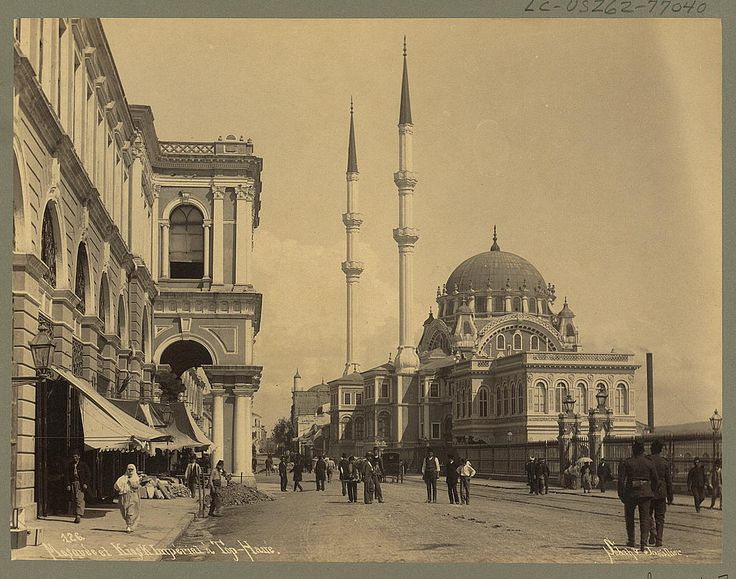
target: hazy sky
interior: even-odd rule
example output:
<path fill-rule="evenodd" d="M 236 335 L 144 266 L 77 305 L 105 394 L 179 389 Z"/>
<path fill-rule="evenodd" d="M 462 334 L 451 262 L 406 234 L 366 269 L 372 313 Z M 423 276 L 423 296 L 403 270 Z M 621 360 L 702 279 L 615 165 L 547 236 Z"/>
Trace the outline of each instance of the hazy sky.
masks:
<path fill-rule="evenodd" d="M 721 26 L 716 20 L 104 20 L 104 27 L 130 103 L 152 105 L 158 136 L 165 140 L 212 140 L 230 133 L 254 139 L 255 153 L 264 159 L 261 223 L 255 238 L 255 286 L 265 296 L 261 329 L 256 346 L 256 361 L 265 367 L 255 406 L 267 423 L 289 414 L 291 379 L 297 366 L 306 385 L 341 375 L 345 360 L 345 278 L 339 266 L 345 258 L 345 176 L 350 95 L 354 98 L 360 189 L 358 208 L 364 218 L 356 255 L 366 266 L 359 285 L 358 356 L 364 369 L 383 362 L 396 350 L 398 331 L 398 256 L 392 232 L 398 221 L 398 198 L 392 175 L 398 169 L 397 134 L 403 35 L 407 35 L 418 183 L 415 195 L 415 225 L 421 232 L 415 255 L 414 325 L 417 339 L 437 288 L 461 261 L 490 247 L 492 225 L 498 225 L 500 247 L 528 259 L 557 290 L 559 308 L 565 295 L 575 313 L 584 352 L 633 352 L 642 367 L 637 373 L 636 413 L 646 422 L 645 351 L 654 352 L 657 424 L 705 420 L 721 402 Z"/>

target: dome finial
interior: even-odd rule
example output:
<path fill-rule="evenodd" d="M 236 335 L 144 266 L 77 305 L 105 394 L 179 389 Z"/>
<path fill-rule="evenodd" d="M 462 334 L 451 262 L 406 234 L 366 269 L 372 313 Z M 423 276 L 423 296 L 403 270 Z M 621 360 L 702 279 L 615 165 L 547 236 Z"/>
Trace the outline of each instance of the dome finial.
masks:
<path fill-rule="evenodd" d="M 493 243 L 491 247 L 490 251 L 500 251 L 500 247 L 497 242 L 497 234 L 496 225 L 494 225 L 493 232 Z"/>
<path fill-rule="evenodd" d="M 406 35 L 404 35 L 403 52 L 403 56 L 406 57 L 407 55 L 407 46 Z"/>

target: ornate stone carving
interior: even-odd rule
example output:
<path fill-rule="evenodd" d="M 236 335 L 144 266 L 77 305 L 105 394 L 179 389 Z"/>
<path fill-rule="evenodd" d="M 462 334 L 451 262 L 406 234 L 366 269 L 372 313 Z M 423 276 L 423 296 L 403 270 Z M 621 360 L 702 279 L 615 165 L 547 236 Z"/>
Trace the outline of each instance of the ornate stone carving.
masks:
<path fill-rule="evenodd" d="M 397 187 L 401 190 L 411 190 L 415 187 L 418 180 L 415 176 L 415 173 L 410 171 L 398 171 L 394 173 L 394 181 Z"/>
<path fill-rule="evenodd" d="M 214 185 L 212 188 L 212 193 L 213 199 L 218 200 L 223 200 L 225 195 L 225 188 L 224 186 Z"/>
<path fill-rule="evenodd" d="M 240 200 L 244 200 L 248 202 L 252 202 L 255 198 L 255 187 L 251 185 L 238 185 L 236 188 L 236 199 Z"/>
<path fill-rule="evenodd" d="M 419 237 L 417 228 L 406 227 L 404 228 L 397 228 L 393 230 L 393 235 L 394 239 L 400 247 L 413 247 Z"/>

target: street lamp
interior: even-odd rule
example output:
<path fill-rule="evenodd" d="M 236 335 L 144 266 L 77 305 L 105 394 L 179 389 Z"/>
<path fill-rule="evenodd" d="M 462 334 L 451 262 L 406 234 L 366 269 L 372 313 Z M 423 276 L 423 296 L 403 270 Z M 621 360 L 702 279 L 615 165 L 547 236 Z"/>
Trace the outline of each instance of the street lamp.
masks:
<path fill-rule="evenodd" d="M 600 411 L 605 411 L 607 398 L 608 398 L 608 394 L 604 386 L 600 385 L 595 396 L 597 403 L 597 409 Z"/>
<path fill-rule="evenodd" d="M 36 429 L 37 435 L 36 451 L 38 455 L 39 472 L 37 473 L 38 479 L 39 518 L 45 518 L 48 504 L 47 458 L 48 454 L 47 443 L 47 381 L 55 377 L 55 373 L 50 367 L 56 345 L 47 331 L 40 331 L 29 343 L 36 372 L 37 380 L 37 394 L 36 399 L 37 403 L 36 416 L 37 425 Z"/>
<path fill-rule="evenodd" d="M 511 441 L 513 434 L 510 430 L 508 433 L 507 431 L 507 442 L 508 440 L 507 449 L 507 455 L 508 459 L 507 466 L 507 471 L 510 475 L 511 471 L 511 466 L 510 447 Z"/>
<path fill-rule="evenodd" d="M 717 409 L 716 409 L 710 419 L 711 426 L 713 434 L 713 458 L 715 461 L 716 455 L 716 438 L 717 434 L 720 430 L 723 418 L 719 414 Z"/>
<path fill-rule="evenodd" d="M 563 407 L 565 415 L 571 415 L 573 411 L 575 400 L 569 392 L 562 402 Z"/>

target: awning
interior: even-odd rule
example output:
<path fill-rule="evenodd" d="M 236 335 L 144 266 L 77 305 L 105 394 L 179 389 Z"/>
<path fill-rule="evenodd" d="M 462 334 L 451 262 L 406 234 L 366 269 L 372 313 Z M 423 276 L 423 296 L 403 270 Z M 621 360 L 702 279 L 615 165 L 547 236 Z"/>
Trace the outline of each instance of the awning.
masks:
<path fill-rule="evenodd" d="M 197 451 L 210 449 L 213 444 L 206 436 L 197 425 L 184 402 L 174 402 L 172 403 L 150 403 L 146 405 L 154 422 L 153 424 L 159 432 L 167 434 L 172 438 L 169 442 L 155 442 L 151 448 L 165 450 L 179 450 L 185 448 L 192 448 Z M 172 419 L 168 425 L 163 422 L 163 410 L 167 405 L 172 413 Z"/>
<path fill-rule="evenodd" d="M 165 439 L 167 436 L 138 421 L 116 406 L 95 390 L 89 382 L 74 375 L 70 371 L 53 366 L 53 370 L 80 392 L 80 407 L 85 445 L 91 448 L 102 450 L 119 450 L 142 449 L 151 451 L 150 442 Z"/>

